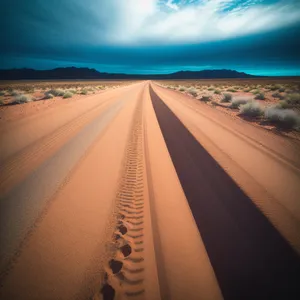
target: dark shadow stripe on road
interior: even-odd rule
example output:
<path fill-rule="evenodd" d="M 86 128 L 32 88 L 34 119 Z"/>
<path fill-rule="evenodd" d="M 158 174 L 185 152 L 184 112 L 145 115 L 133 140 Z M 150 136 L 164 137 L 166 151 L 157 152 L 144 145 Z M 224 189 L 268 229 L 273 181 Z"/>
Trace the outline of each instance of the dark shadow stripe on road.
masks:
<path fill-rule="evenodd" d="M 225 299 L 300 299 L 300 260 L 297 254 L 243 191 L 237 185 L 185 127 L 175 115 L 150 87 L 151 98 L 158 121 L 169 152 L 190 207 L 204 243 L 209 257 Z M 180 222 L 180 215 L 177 220 Z"/>

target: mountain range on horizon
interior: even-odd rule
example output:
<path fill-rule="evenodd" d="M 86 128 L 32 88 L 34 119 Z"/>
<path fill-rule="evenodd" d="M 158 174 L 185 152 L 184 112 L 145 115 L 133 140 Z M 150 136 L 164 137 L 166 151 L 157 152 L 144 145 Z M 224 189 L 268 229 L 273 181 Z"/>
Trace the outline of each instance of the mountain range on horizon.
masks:
<path fill-rule="evenodd" d="M 0 70 L 0 80 L 38 80 L 73 79 L 104 79 L 108 80 L 121 79 L 125 80 L 136 79 L 151 79 L 155 80 L 178 79 L 215 79 L 238 78 L 249 78 L 262 77 L 260 76 L 252 75 L 242 72 L 234 71 L 236 70 L 221 69 L 194 71 L 180 71 L 168 74 L 133 74 L 100 72 L 95 69 L 88 68 L 66 67 L 64 68 L 57 68 L 49 70 L 38 70 L 26 68 L 16 69 Z"/>

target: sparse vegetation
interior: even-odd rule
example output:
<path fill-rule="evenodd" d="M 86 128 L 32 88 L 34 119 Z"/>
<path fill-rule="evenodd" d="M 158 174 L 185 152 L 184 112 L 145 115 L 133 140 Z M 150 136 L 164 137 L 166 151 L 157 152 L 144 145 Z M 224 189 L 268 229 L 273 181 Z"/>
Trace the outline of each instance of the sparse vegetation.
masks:
<path fill-rule="evenodd" d="M 223 95 L 223 99 L 222 97 L 221 102 L 226 103 L 231 102 L 232 98 L 232 95 L 229 93 L 224 93 Z"/>
<path fill-rule="evenodd" d="M 211 96 L 203 95 L 205 96 L 202 96 L 199 100 L 204 102 L 208 102 L 211 101 Z"/>
<path fill-rule="evenodd" d="M 231 103 L 230 108 L 235 109 L 239 108 L 239 106 L 247 103 L 250 101 L 252 101 L 252 98 L 240 96 L 241 97 L 236 97 L 232 99 Z"/>
<path fill-rule="evenodd" d="M 264 110 L 263 109 L 260 104 L 254 101 L 250 102 L 249 102 L 243 105 L 240 105 L 239 109 L 241 114 L 245 116 L 252 117 L 257 117 L 263 115 Z"/>
<path fill-rule="evenodd" d="M 64 90 L 60 89 L 52 89 L 48 91 L 47 90 L 46 94 L 52 94 L 54 96 L 63 96 L 65 92 Z"/>
<path fill-rule="evenodd" d="M 216 94 L 221 94 L 221 91 L 218 89 L 217 89 L 213 92 Z"/>
<path fill-rule="evenodd" d="M 277 108 L 282 109 L 286 109 L 290 107 L 290 105 L 286 102 L 288 101 L 283 100 L 282 101 L 278 101 L 280 102 L 276 105 Z"/>
<path fill-rule="evenodd" d="M 20 104 L 27 103 L 33 100 L 30 97 L 23 94 L 19 94 L 15 96 L 12 102 L 12 104 Z"/>
<path fill-rule="evenodd" d="M 64 92 L 63 98 L 66 99 L 66 98 L 70 98 L 74 95 L 70 92 L 66 92 L 65 94 Z"/>
<path fill-rule="evenodd" d="M 237 92 L 237 90 L 233 88 L 228 88 L 227 91 L 230 92 Z"/>
<path fill-rule="evenodd" d="M 188 94 L 192 95 L 193 97 L 197 97 L 198 93 L 197 89 L 190 87 L 192 88 L 190 88 L 187 90 Z"/>
<path fill-rule="evenodd" d="M 277 124 L 279 126 L 288 129 L 296 128 L 295 129 L 299 128 L 300 124 L 300 118 L 298 114 L 294 111 L 290 109 L 281 109 L 274 107 L 270 107 L 265 110 L 265 115 L 266 119 Z"/>
<path fill-rule="evenodd" d="M 265 100 L 265 96 L 264 93 L 261 92 L 259 93 L 255 96 L 255 99 L 261 100 Z"/>
<path fill-rule="evenodd" d="M 80 94 L 85 95 L 89 94 L 87 93 L 89 92 L 85 89 L 81 90 Z"/>
<path fill-rule="evenodd" d="M 286 96 L 286 100 L 289 104 L 293 105 L 300 104 L 300 93 L 292 93 L 294 94 L 290 94 Z"/>

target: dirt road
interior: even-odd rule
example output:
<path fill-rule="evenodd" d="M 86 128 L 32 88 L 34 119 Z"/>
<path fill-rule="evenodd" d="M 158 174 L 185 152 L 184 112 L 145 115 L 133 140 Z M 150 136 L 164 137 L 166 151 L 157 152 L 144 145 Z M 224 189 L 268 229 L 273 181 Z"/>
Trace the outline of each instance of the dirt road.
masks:
<path fill-rule="evenodd" d="M 82 99 L 27 115 L 21 119 L 1 124 L 0 185 L 1 192 L 0 211 L 1 222 L 0 235 L 1 246 L 0 253 L 0 299 L 195 299 L 298 299 L 300 295 L 298 280 L 300 276 L 300 204 L 300 168 L 299 145 L 294 141 L 271 134 L 244 122 L 234 120 L 221 112 L 200 104 L 188 97 L 162 88 L 150 82 L 139 82 L 126 87 L 106 91 L 99 95 L 86 96 Z"/>

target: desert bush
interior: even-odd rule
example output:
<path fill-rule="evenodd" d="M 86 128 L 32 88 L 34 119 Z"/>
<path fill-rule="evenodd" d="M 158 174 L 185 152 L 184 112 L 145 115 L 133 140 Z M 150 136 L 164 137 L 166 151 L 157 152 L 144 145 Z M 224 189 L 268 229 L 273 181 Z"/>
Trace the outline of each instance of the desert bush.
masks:
<path fill-rule="evenodd" d="M 65 92 L 63 96 L 64 99 L 69 98 L 70 98 L 74 95 L 70 92 Z"/>
<path fill-rule="evenodd" d="M 265 110 L 265 115 L 266 119 L 272 122 L 276 123 L 280 126 L 288 129 L 297 128 L 299 128 L 300 124 L 300 116 L 294 111 L 290 109 L 281 109 L 274 107 L 270 107 Z"/>
<path fill-rule="evenodd" d="M 230 108 L 236 109 L 240 107 L 238 106 L 248 103 L 250 101 L 252 101 L 252 98 L 243 96 L 239 96 L 241 97 L 236 97 L 232 99 L 231 103 Z"/>
<path fill-rule="evenodd" d="M 251 93 L 255 95 L 260 93 L 260 90 L 256 89 L 252 90 L 251 89 Z"/>
<path fill-rule="evenodd" d="M 250 88 L 246 88 L 242 91 L 246 92 L 250 92 L 251 89 Z"/>
<path fill-rule="evenodd" d="M 280 89 L 279 87 L 279 92 L 284 92 L 285 90 L 284 86 L 283 88 L 282 86 Z"/>
<path fill-rule="evenodd" d="M 70 89 L 66 92 L 69 92 L 73 94 L 76 94 L 77 91 L 74 89 Z"/>
<path fill-rule="evenodd" d="M 291 93 L 293 94 L 289 94 L 286 96 L 286 100 L 289 104 L 293 105 L 298 104 L 300 104 L 300 93 Z"/>
<path fill-rule="evenodd" d="M 272 97 L 276 98 L 283 99 L 283 96 L 278 92 L 276 92 L 272 94 Z"/>
<path fill-rule="evenodd" d="M 20 104 L 27 103 L 33 100 L 30 97 L 23 94 L 19 94 L 15 96 L 12 102 L 14 104 Z"/>
<path fill-rule="evenodd" d="M 4 99 L 2 98 L 0 98 L 0 106 L 4 105 L 5 103 L 4 104 Z"/>
<path fill-rule="evenodd" d="M 215 90 L 214 89 L 213 87 L 210 87 L 206 90 L 211 91 Z"/>
<path fill-rule="evenodd" d="M 198 93 L 197 89 L 196 89 L 192 87 L 187 90 L 188 94 L 193 95 L 191 96 L 195 97 L 199 94 Z"/>
<path fill-rule="evenodd" d="M 229 93 L 224 93 L 223 95 L 223 99 L 222 97 L 221 102 L 226 103 L 230 102 L 232 99 L 232 95 Z"/>
<path fill-rule="evenodd" d="M 238 91 L 234 88 L 228 88 L 227 91 L 230 92 L 236 92 Z"/>
<path fill-rule="evenodd" d="M 20 95 L 20 93 L 14 90 L 13 89 L 10 93 L 10 96 L 15 96 L 13 97 Z"/>
<path fill-rule="evenodd" d="M 257 117 L 263 115 L 264 110 L 263 109 L 260 105 L 260 104 L 254 101 L 250 102 L 249 102 L 243 105 L 240 105 L 239 109 L 241 114 L 246 116 L 253 117 Z"/>
<path fill-rule="evenodd" d="M 50 93 L 45 93 L 43 99 L 52 99 L 54 96 Z"/>
<path fill-rule="evenodd" d="M 186 87 L 180 86 L 179 88 L 179 92 L 180 90 L 181 92 L 186 91 Z"/>
<path fill-rule="evenodd" d="M 61 89 L 50 89 L 50 90 L 45 93 L 48 94 L 52 94 L 54 96 L 63 96 L 65 92 L 65 91 Z"/>
<path fill-rule="evenodd" d="M 0 96 L 4 96 L 5 94 L 5 92 L 4 91 L 0 91 Z"/>
<path fill-rule="evenodd" d="M 282 101 L 278 101 L 280 102 L 274 107 L 281 109 L 285 109 L 290 107 L 290 105 L 286 102 L 288 101 L 283 100 Z"/>
<path fill-rule="evenodd" d="M 215 89 L 214 94 L 221 94 L 221 91 L 219 89 Z"/>
<path fill-rule="evenodd" d="M 89 94 L 87 93 L 89 92 L 85 89 L 81 90 L 80 94 L 85 95 Z"/>
<path fill-rule="evenodd" d="M 255 99 L 261 100 L 265 100 L 265 96 L 264 93 L 260 93 L 262 92 L 258 93 L 255 97 Z"/>
<path fill-rule="evenodd" d="M 211 96 L 210 96 L 204 95 L 206 96 L 202 96 L 199 100 L 204 102 L 208 102 L 211 101 Z"/>

